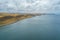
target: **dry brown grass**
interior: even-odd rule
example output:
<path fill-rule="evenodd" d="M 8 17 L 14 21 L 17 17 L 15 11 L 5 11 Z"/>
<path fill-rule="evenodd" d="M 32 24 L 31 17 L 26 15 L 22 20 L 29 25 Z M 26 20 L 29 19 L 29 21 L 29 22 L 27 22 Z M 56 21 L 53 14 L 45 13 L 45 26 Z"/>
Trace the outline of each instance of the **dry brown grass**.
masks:
<path fill-rule="evenodd" d="M 1 26 L 5 25 L 10 24 L 23 19 L 29 18 L 33 17 L 31 15 L 25 14 L 21 17 L 15 17 L 19 15 L 20 16 L 22 15 L 20 14 L 12 14 L 4 13 L 0 13 L 0 18 L 2 18 L 6 16 L 12 16 L 14 17 L 3 21 L 0 21 L 0 26 Z"/>

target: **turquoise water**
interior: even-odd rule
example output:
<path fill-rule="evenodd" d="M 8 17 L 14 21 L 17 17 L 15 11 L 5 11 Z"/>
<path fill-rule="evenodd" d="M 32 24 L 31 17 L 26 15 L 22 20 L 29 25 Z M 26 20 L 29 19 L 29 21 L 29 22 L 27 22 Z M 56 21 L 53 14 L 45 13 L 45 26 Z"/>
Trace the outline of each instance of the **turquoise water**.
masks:
<path fill-rule="evenodd" d="M 22 20 L 23 21 L 19 21 L 16 23 L 12 24 L 2 27 L 0 27 L 0 40 L 60 40 L 60 15 L 41 15 L 43 16 L 38 16 L 26 19 Z"/>

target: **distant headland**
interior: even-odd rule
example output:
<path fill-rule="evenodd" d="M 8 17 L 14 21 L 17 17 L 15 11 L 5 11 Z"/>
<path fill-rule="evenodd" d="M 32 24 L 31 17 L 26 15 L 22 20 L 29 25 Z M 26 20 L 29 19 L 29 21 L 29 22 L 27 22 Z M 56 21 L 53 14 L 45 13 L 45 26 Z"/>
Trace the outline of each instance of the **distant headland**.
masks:
<path fill-rule="evenodd" d="M 36 14 L 24 13 L 25 14 L 19 13 L 0 13 L 0 26 L 2 26 L 14 23 L 20 20 L 33 17 L 36 16 L 40 16 L 42 14 Z"/>

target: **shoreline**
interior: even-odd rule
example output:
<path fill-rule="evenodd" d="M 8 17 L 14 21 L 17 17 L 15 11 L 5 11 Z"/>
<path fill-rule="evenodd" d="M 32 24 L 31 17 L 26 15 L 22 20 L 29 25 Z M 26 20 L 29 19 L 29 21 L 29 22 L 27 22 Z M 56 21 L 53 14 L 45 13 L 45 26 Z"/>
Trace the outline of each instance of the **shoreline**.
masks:
<path fill-rule="evenodd" d="M 8 25 L 9 24 L 16 23 L 16 22 L 24 19 L 29 18 L 36 16 L 40 16 L 39 15 L 33 14 L 16 14 L 18 13 L 14 14 L 12 14 L 8 13 L 10 14 L 6 13 L 0 13 L 0 26 Z"/>

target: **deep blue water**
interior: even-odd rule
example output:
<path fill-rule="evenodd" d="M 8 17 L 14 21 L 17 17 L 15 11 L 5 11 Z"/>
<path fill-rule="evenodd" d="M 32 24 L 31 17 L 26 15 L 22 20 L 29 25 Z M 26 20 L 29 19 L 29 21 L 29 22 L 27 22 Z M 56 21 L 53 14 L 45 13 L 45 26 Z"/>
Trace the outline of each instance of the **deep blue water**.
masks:
<path fill-rule="evenodd" d="M 0 40 L 60 40 L 60 15 L 41 15 L 43 16 L 38 16 L 26 19 L 19 21 L 16 23 L 12 24 L 2 27 L 0 27 Z"/>

